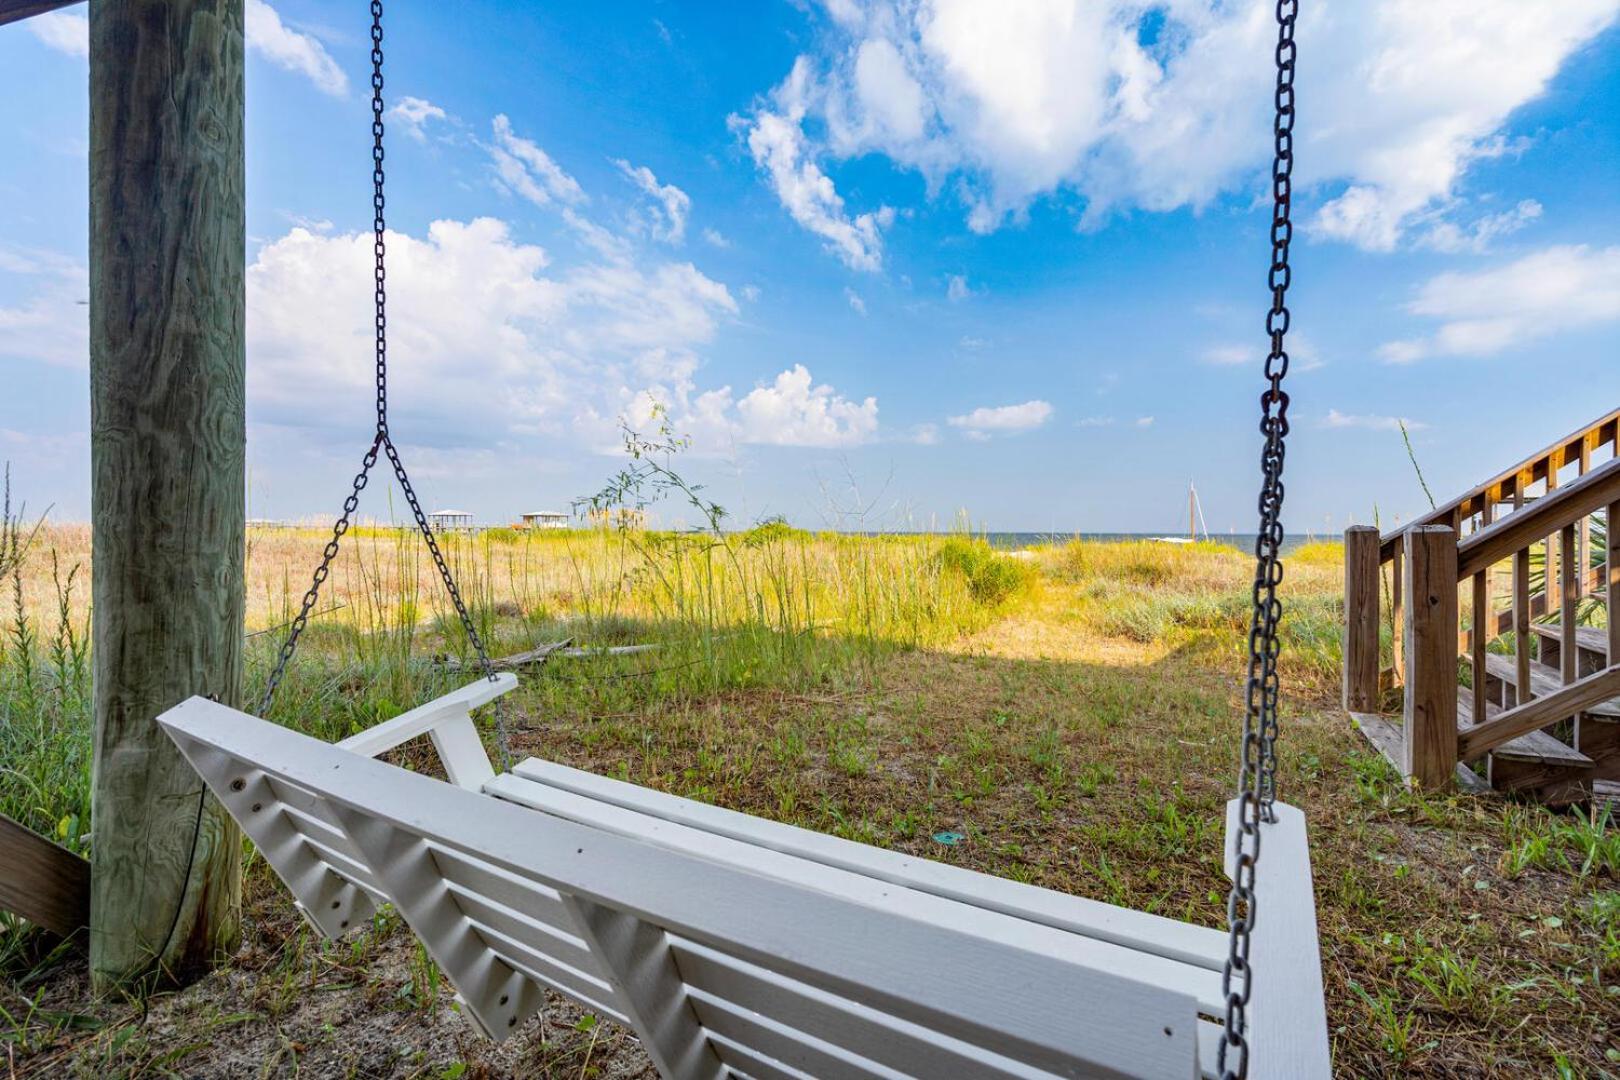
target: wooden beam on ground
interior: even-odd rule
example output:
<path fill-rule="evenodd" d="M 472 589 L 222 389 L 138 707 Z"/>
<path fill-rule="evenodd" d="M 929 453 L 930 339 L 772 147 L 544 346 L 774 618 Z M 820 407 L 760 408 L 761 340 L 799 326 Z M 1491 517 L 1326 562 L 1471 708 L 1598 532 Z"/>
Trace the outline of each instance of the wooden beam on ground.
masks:
<path fill-rule="evenodd" d="M 1457 760 L 1457 585 L 1458 579 L 1456 533 L 1446 526 L 1421 526 L 1404 535 L 1408 664 L 1403 717 L 1403 772 L 1414 785 L 1427 791 L 1449 788 Z"/>
<path fill-rule="evenodd" d="M 1470 761 L 1482 756 L 1493 748 L 1518 736 L 1566 718 L 1620 694 L 1620 664 L 1571 683 L 1556 691 L 1538 698 L 1520 697 L 1522 704 L 1502 712 L 1496 718 L 1463 731 L 1457 738 L 1458 752 L 1462 761 Z"/>
<path fill-rule="evenodd" d="M 90 352 L 95 725 L 91 966 L 97 984 L 183 982 L 229 953 L 239 936 L 241 834 L 154 718 L 194 694 L 233 704 L 240 701 L 244 628 L 245 445 L 243 0 L 99 0 L 90 8 Z"/>
<path fill-rule="evenodd" d="M 71 937 L 88 925 L 90 905 L 90 863 L 4 815 L 0 816 L 0 907 L 62 937 Z"/>
<path fill-rule="evenodd" d="M 1399 774 L 1404 772 L 1401 726 L 1392 720 L 1377 714 L 1353 712 L 1349 714 L 1356 727 L 1368 742 L 1390 765 Z M 1489 784 L 1460 761 L 1455 768 L 1454 779 L 1460 789 L 1469 794 L 1482 795 L 1492 792 Z"/>
<path fill-rule="evenodd" d="M 0 0 L 0 25 L 6 24 L 46 13 L 81 2 L 81 0 Z"/>
<path fill-rule="evenodd" d="M 1343 645 L 1343 706 L 1347 711 L 1376 712 L 1378 697 L 1379 649 L 1380 639 L 1379 616 L 1379 537 L 1376 528 L 1369 526 L 1351 526 L 1345 530 L 1345 585 Z"/>

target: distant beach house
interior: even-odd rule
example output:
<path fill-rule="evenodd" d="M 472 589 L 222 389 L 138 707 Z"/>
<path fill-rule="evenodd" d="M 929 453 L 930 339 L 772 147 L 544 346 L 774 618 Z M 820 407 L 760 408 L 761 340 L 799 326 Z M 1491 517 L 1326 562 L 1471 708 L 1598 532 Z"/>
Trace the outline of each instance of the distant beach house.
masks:
<path fill-rule="evenodd" d="M 521 513 L 521 523 L 523 528 L 542 529 L 565 529 L 569 527 L 570 521 L 570 515 L 564 512 L 548 511 L 537 511 Z"/>
<path fill-rule="evenodd" d="M 473 523 L 473 519 L 470 512 L 448 509 L 431 512 L 428 516 L 429 523 L 435 531 L 442 532 L 446 531 L 471 530 Z"/>

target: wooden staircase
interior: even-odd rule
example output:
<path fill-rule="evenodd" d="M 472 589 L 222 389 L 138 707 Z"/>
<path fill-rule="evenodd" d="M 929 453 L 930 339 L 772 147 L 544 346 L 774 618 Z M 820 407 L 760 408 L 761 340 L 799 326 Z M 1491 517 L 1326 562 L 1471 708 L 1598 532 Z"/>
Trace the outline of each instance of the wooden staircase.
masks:
<path fill-rule="evenodd" d="M 1489 788 L 1557 805 L 1620 797 L 1620 625 L 1577 626 L 1577 614 L 1594 599 L 1606 608 L 1620 581 L 1620 539 L 1611 526 L 1620 510 L 1620 409 L 1583 427 L 1418 520 L 1384 537 L 1364 526 L 1347 529 L 1343 703 L 1365 735 L 1412 783 L 1427 788 Z M 1378 712 L 1399 694 L 1399 717 Z M 1386 646 L 1379 632 L 1391 628 Z"/>

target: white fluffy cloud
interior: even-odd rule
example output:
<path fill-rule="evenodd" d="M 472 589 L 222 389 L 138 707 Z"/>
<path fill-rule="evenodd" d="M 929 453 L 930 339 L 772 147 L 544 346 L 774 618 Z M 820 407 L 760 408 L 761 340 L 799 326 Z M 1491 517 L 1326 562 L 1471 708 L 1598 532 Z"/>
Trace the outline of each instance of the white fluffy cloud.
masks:
<path fill-rule="evenodd" d="M 932 189 L 960 193 L 972 228 L 988 232 L 1041 196 L 1066 188 L 1085 199 L 1085 220 L 1097 224 L 1116 208 L 1199 208 L 1226 191 L 1258 192 L 1270 153 L 1271 55 L 1275 34 L 1272 0 L 1177 0 L 1167 5 L 1128 0 L 876 0 L 827 2 L 833 26 L 742 124 L 751 150 L 794 220 L 823 236 L 849 265 L 876 265 L 878 236 L 851 234 L 861 216 L 845 209 L 823 164 L 876 152 L 923 174 Z M 1555 14 L 1521 0 L 1371 0 L 1363 4 L 1306 4 L 1300 22 L 1298 180 L 1328 196 L 1312 223 L 1316 234 L 1386 251 L 1411 233 L 1440 247 L 1473 248 L 1534 218 L 1524 205 L 1505 215 L 1478 215 L 1458 196 L 1458 180 L 1473 161 L 1516 150 L 1502 138 L 1501 127 L 1515 109 L 1540 95 L 1568 56 L 1614 21 L 1620 0 L 1565 0 Z"/>
<path fill-rule="evenodd" d="M 312 35 L 294 30 L 284 24 L 276 11 L 263 0 L 246 0 L 244 11 L 246 45 L 280 68 L 306 76 L 319 89 L 332 96 L 341 97 L 348 93 L 348 78 L 319 40 Z"/>
<path fill-rule="evenodd" d="M 655 401 L 667 409 L 677 429 L 692 434 L 698 453 L 716 453 L 735 443 L 844 447 L 869 440 L 877 431 L 877 402 L 848 400 L 798 364 L 737 400 L 729 386 L 704 391 L 697 385 L 701 349 L 739 309 L 728 289 L 687 262 L 610 261 L 555 268 L 542 248 L 514 241 L 505 222 L 483 217 L 469 222 L 435 221 L 425 237 L 389 233 L 390 357 L 397 422 L 403 438 L 472 450 L 538 435 L 569 437 L 594 448 L 612 448 L 619 417 L 645 425 Z M 322 235 L 298 227 L 261 250 L 248 275 L 250 401 L 257 421 L 332 432 L 363 431 L 371 379 L 370 234 Z"/>
<path fill-rule="evenodd" d="M 674 244 L 680 244 L 684 239 L 686 224 L 691 204 L 690 196 L 674 184 L 660 184 L 655 174 L 646 166 L 634 166 L 622 159 L 615 162 L 623 174 L 652 200 L 644 216 L 637 221 L 637 227 L 643 228 L 655 238 Z"/>
<path fill-rule="evenodd" d="M 966 414 L 949 417 L 947 423 L 951 426 L 960 429 L 970 438 L 985 439 L 994 434 L 1010 434 L 1034 429 L 1044 425 L 1053 413 L 1053 405 L 1043 400 L 1035 399 L 1019 404 L 977 408 Z"/>
<path fill-rule="evenodd" d="M 1442 273 L 1424 285 L 1407 307 L 1412 314 L 1440 321 L 1439 327 L 1430 335 L 1387 343 L 1379 352 L 1387 362 L 1408 364 L 1431 356 L 1488 355 L 1564 330 L 1620 319 L 1620 246 L 1596 249 L 1583 244 L 1551 247 L 1483 271 Z"/>
<path fill-rule="evenodd" d="M 447 114 L 443 108 L 425 99 L 407 95 L 400 97 L 394 105 L 388 110 L 387 115 L 401 124 L 407 134 L 418 141 L 425 141 L 427 124 L 433 120 L 446 120 Z"/>
<path fill-rule="evenodd" d="M 802 365 L 796 365 L 790 370 L 780 373 L 770 385 L 758 386 L 736 404 L 738 435 L 741 441 L 780 445 L 832 447 L 856 445 L 872 438 L 878 429 L 878 406 L 875 398 L 869 397 L 858 403 L 845 398 L 826 385 L 814 385 L 810 372 Z"/>
<path fill-rule="evenodd" d="M 317 37 L 288 28 L 273 7 L 264 0 L 246 0 L 244 11 L 245 46 L 280 68 L 305 76 L 320 90 L 335 97 L 345 96 L 348 91 L 348 78 Z M 36 37 L 50 47 L 72 56 L 87 58 L 89 53 L 89 24 L 87 16 L 63 12 L 50 12 L 28 18 L 25 24 Z"/>

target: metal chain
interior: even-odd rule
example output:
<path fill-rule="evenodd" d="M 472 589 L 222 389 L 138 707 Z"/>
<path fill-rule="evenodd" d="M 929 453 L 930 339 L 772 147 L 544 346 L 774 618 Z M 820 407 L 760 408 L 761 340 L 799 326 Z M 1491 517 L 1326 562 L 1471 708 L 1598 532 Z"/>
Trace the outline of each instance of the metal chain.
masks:
<path fill-rule="evenodd" d="M 281 650 L 260 705 L 260 715 L 267 714 L 336 555 L 380 452 L 386 455 L 469 641 L 476 652 L 484 676 L 494 679 L 493 665 L 403 464 L 388 428 L 387 366 L 385 173 L 382 24 L 383 6 L 381 0 L 371 0 L 372 124 L 373 146 L 375 391 L 376 431 L 328 543 Z M 509 755 L 502 711 L 497 701 L 496 716 L 500 751 L 509 766 Z"/>
<path fill-rule="evenodd" d="M 1262 470 L 1253 600 L 1238 789 L 1239 828 L 1233 840 L 1233 880 L 1228 896 L 1229 955 L 1222 974 L 1226 1025 L 1217 1063 L 1223 1080 L 1239 1080 L 1248 1074 L 1247 1010 L 1254 976 L 1249 963 L 1251 934 L 1257 918 L 1255 884 L 1263 821 L 1272 821 L 1276 790 L 1279 624 L 1283 611 L 1276 592 L 1284 574 L 1279 552 L 1283 539 L 1281 514 L 1284 498 L 1283 474 L 1289 397 L 1281 387 L 1290 363 L 1284 340 L 1291 320 L 1286 296 L 1290 283 L 1292 134 L 1294 124 L 1295 28 L 1298 0 L 1278 0 L 1275 8 L 1277 27 L 1273 183 L 1272 255 L 1268 279 L 1273 299 L 1266 323 L 1271 345 L 1264 368 L 1268 385 L 1261 396 Z"/>

